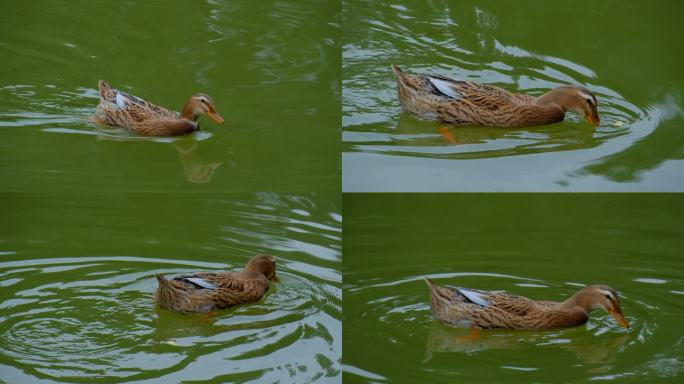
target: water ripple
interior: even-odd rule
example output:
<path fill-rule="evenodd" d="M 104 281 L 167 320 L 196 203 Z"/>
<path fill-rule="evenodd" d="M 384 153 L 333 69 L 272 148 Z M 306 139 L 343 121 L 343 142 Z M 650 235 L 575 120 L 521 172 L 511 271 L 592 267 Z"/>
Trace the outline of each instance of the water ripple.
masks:
<path fill-rule="evenodd" d="M 494 354 L 499 357 L 494 360 L 503 363 L 502 369 L 534 370 L 545 370 L 544 365 L 529 366 L 530 361 L 510 355 L 507 361 L 494 351 L 523 351 L 530 348 L 547 349 L 549 354 L 556 350 L 572 352 L 578 359 L 577 367 L 586 367 L 587 372 L 597 378 L 614 371 L 616 362 L 622 354 L 633 353 L 644 345 L 657 343 L 659 323 L 658 314 L 666 304 L 653 297 L 639 297 L 639 290 L 632 289 L 628 292 L 621 292 L 622 307 L 631 326 L 627 329 L 620 328 L 609 314 L 599 311 L 593 312 L 588 322 L 582 327 L 544 331 L 521 331 L 499 330 L 483 331 L 477 340 L 467 338 L 468 330 L 449 327 L 434 320 L 429 305 L 427 289 L 423 281 L 423 276 L 408 276 L 394 280 L 376 279 L 359 282 L 345 290 L 349 295 L 367 297 L 367 304 L 353 315 L 358 319 L 367 322 L 366 326 L 378 333 L 372 337 L 409 348 L 418 339 L 425 339 L 424 364 L 434 359 L 442 360 L 436 356 L 448 353 L 457 353 L 471 355 L 482 355 L 486 359 Z M 489 273 L 471 273 L 465 272 L 430 275 L 439 284 L 447 286 L 451 283 L 467 285 L 467 281 L 480 281 L 486 277 L 488 285 L 497 289 L 541 299 L 555 297 L 559 301 L 575 293 L 580 283 L 544 281 L 527 277 Z M 621 374 L 642 376 L 650 372 L 661 370 L 671 377 L 681 371 L 682 363 L 672 357 L 680 347 L 675 344 L 671 353 L 664 352 L 657 356 L 644 356 L 643 362 L 628 368 Z M 357 372 L 357 367 L 344 367 L 348 373 L 368 377 L 376 373 Z M 423 365 L 419 369 L 432 370 L 429 365 Z M 409 364 L 408 360 L 397 364 Z M 650 279 L 635 279 L 644 282 Z"/>
<path fill-rule="evenodd" d="M 39 376 L 71 380 L 102 379 L 141 380 L 158 371 L 165 372 L 165 377 L 172 381 L 182 377 L 198 378 L 192 373 L 199 366 L 219 360 L 235 362 L 234 373 L 259 372 L 268 378 L 275 371 L 289 372 L 287 378 L 322 372 L 335 375 L 338 360 L 335 331 L 338 321 L 323 310 L 335 299 L 331 293 L 288 267 L 288 261 L 279 263 L 280 282 L 258 303 L 220 311 L 213 317 L 202 315 L 183 316 L 155 308 L 152 302 L 152 293 L 156 286 L 153 272 L 182 273 L 205 269 L 226 269 L 226 265 L 188 260 L 170 260 L 133 257 L 80 257 L 6 262 L 0 264 L 0 271 L 6 284 L 4 299 L 0 303 L 1 334 L 0 351 L 3 356 L 22 363 L 24 372 Z M 309 359 L 300 355 L 304 345 L 319 345 L 317 357 Z M 263 361 L 264 356 L 273 362 L 273 366 L 265 369 Z"/>
<path fill-rule="evenodd" d="M 506 5 L 486 6 L 465 2 L 454 4 L 444 1 L 435 1 L 428 4 L 400 4 L 395 7 L 375 7 L 357 2 L 347 10 L 348 27 L 343 42 L 343 93 L 342 104 L 344 189 L 349 191 L 560 190 L 597 190 L 596 183 L 607 183 L 609 189 L 634 189 L 642 179 L 640 175 L 664 165 L 665 159 L 678 160 L 676 147 L 681 147 L 681 135 L 658 116 L 681 108 L 681 100 L 652 109 L 644 102 L 642 86 L 611 76 L 612 63 L 600 67 L 596 60 L 583 60 L 582 52 L 569 51 L 566 56 L 522 32 L 508 33 L 512 21 L 502 16 Z M 434 73 L 454 78 L 492 84 L 513 91 L 537 96 L 562 84 L 584 85 L 596 93 L 601 123 L 598 127 L 589 126 L 576 114 L 568 113 L 564 122 L 536 127 L 518 128 L 466 127 L 446 127 L 436 122 L 419 120 L 403 112 L 396 94 L 396 80 L 389 67 L 393 62 L 410 73 Z M 668 180 L 677 164 L 668 164 L 671 168 L 654 182 L 676 190 L 677 184 Z M 525 171 L 539 176 L 532 182 L 524 178 Z M 680 95 L 678 85 L 671 85 L 670 95 Z M 463 161 L 456 164 L 446 160 L 467 160 L 490 159 L 492 161 Z M 663 149 L 667 137 L 671 138 L 670 151 Z M 654 147 L 638 143 L 646 137 Z M 648 97 L 657 99 L 659 95 L 651 91 Z M 653 187 L 647 190 L 663 190 Z"/>

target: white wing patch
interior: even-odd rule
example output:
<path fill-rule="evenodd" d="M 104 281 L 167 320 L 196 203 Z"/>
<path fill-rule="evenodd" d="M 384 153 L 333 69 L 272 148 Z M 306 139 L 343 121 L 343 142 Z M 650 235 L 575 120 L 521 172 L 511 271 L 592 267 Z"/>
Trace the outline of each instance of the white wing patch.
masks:
<path fill-rule="evenodd" d="M 117 106 L 121 109 L 125 109 L 126 107 L 125 98 L 122 94 L 117 92 L 115 98 L 115 99 Z"/>
<path fill-rule="evenodd" d="M 191 278 L 186 278 L 184 279 L 188 281 L 203 288 L 210 289 L 216 289 L 217 287 L 216 285 L 212 284 L 201 278 L 189 277 Z"/>
<path fill-rule="evenodd" d="M 484 307 L 492 305 L 489 301 L 485 299 L 483 295 L 477 292 L 468 290 L 463 288 L 458 288 L 458 291 L 462 294 L 469 300 L 474 303 Z"/>
<path fill-rule="evenodd" d="M 457 90 L 453 88 L 453 85 L 449 82 L 436 78 L 428 77 L 428 79 L 432 85 L 436 87 L 440 92 L 449 96 L 453 98 L 458 98 L 463 97 Z"/>

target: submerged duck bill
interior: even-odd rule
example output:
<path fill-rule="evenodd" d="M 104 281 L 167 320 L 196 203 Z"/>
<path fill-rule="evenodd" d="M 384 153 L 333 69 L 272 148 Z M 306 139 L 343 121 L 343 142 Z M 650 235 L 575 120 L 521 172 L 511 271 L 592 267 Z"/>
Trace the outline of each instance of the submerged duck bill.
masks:
<path fill-rule="evenodd" d="M 600 122 L 599 118 L 594 116 L 589 115 L 589 116 L 586 117 L 586 121 L 595 126 L 598 126 Z"/>
<path fill-rule="evenodd" d="M 224 119 L 216 112 L 210 112 L 212 111 L 208 112 L 207 111 L 207 115 L 214 121 L 219 124 L 223 124 L 224 123 Z"/>
<path fill-rule="evenodd" d="M 629 328 L 629 324 L 622 313 L 618 312 L 610 312 L 610 314 L 617 322 L 621 327 L 625 328 Z"/>

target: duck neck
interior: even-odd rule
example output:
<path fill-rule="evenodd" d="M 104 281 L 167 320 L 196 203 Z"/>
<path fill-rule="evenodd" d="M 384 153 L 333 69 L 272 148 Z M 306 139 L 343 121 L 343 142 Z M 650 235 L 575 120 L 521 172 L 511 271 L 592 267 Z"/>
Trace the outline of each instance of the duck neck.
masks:
<path fill-rule="evenodd" d="M 567 96 L 563 90 L 556 88 L 539 96 L 535 101 L 535 103 L 541 106 L 545 106 L 551 108 L 560 110 L 563 114 L 568 111 L 563 105 L 567 105 L 566 98 Z"/>
<path fill-rule="evenodd" d="M 188 100 L 183 107 L 181 115 L 182 118 L 189 120 L 196 123 L 199 117 L 199 114 L 195 112 L 194 104 L 193 100 Z"/>
<path fill-rule="evenodd" d="M 593 310 L 592 304 L 587 296 L 584 292 L 580 291 L 564 302 L 562 303 L 562 307 L 566 309 L 576 311 L 580 311 L 587 314 Z"/>
<path fill-rule="evenodd" d="M 583 296 L 576 294 L 561 304 L 561 310 L 556 314 L 564 319 L 564 323 L 569 326 L 577 326 L 586 323 L 589 318 L 589 314 L 590 310 L 584 301 Z"/>

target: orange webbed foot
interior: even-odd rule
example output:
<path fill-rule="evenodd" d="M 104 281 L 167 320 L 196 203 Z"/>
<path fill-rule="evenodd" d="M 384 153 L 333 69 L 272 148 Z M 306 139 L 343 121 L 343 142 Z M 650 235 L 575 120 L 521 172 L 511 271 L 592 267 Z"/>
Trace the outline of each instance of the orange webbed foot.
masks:
<path fill-rule="evenodd" d="M 438 127 L 438 131 L 446 141 L 454 145 L 459 144 L 452 132 L 450 131 L 448 127 L 444 126 Z"/>
<path fill-rule="evenodd" d="M 456 337 L 457 341 L 462 342 L 473 342 L 478 340 L 480 336 L 480 332 L 477 328 L 472 328 L 469 333 L 468 335 Z"/>
<path fill-rule="evenodd" d="M 205 316 L 202 317 L 199 321 L 202 323 L 207 323 L 211 322 L 216 314 L 216 311 L 212 309 L 211 311 L 207 312 Z"/>

